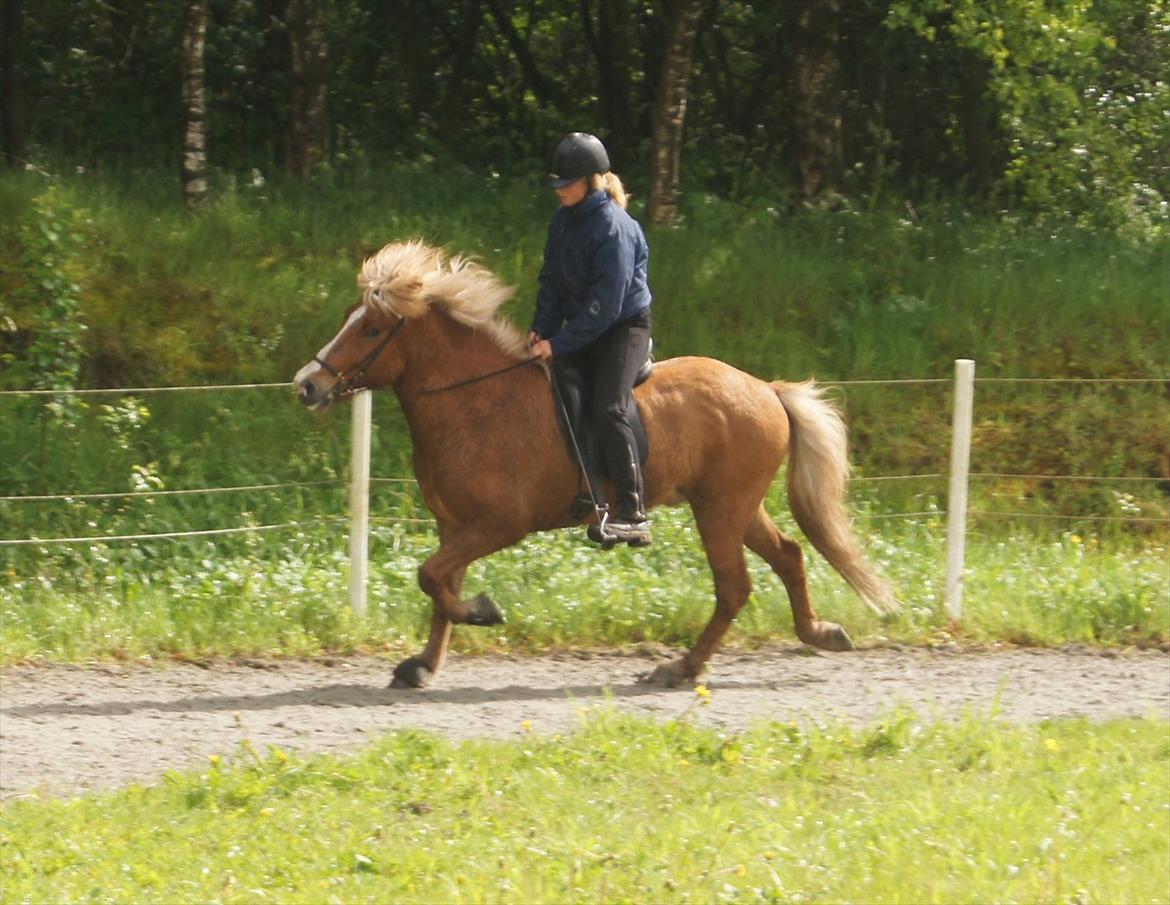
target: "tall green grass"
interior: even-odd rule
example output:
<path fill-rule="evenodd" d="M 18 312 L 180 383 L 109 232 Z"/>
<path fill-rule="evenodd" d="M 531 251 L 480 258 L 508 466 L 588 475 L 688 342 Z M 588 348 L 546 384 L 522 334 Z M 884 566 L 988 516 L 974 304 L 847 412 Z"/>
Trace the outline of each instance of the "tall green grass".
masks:
<path fill-rule="evenodd" d="M 954 357 L 976 357 L 987 376 L 1163 376 L 1170 342 L 1170 236 L 1137 244 L 1121 237 L 1073 229 L 1057 235 L 941 208 L 922 218 L 883 211 L 841 211 L 784 215 L 767 208 L 702 197 L 688 199 L 684 226 L 651 230 L 651 280 L 656 296 L 656 332 L 663 355 L 712 354 L 770 378 L 818 375 L 825 379 L 945 376 Z M 47 180 L 34 174 L 2 174 L 0 197 L 7 214 L 0 249 L 6 263 L 18 262 L 17 227 L 46 204 L 68 207 L 84 243 L 75 260 L 93 333 L 91 343 L 128 379 L 153 373 L 178 383 L 198 376 L 265 380 L 285 378 L 324 339 L 354 295 L 354 278 L 362 257 L 387 242 L 417 236 L 475 255 L 520 288 L 508 310 L 523 326 L 530 315 L 547 220 L 556 200 L 537 184 L 454 170 L 432 173 L 422 163 L 308 187 L 283 182 L 227 185 L 198 217 L 183 210 L 170 174 L 82 174 Z M 201 355 L 189 358 L 157 339 L 167 327 L 182 328 Z M 20 284 L 20 266 L 9 272 L 10 285 Z"/>
<path fill-rule="evenodd" d="M 867 728 L 765 724 L 743 734 L 718 733 L 681 721 L 658 724 L 599 710 L 569 737 L 528 735 L 520 741 L 451 743 L 410 731 L 389 736 L 356 757 L 309 759 L 245 746 L 231 763 L 212 757 L 206 770 L 169 776 L 161 785 L 61 801 L 15 802 L 4 807 L 0 839 L 1 901 L 190 902 L 537 902 L 566 901 L 1167 902 L 1170 898 L 1170 750 L 1165 719 L 1126 720 L 1097 726 L 1078 720 L 1015 727 L 974 712 L 956 724 L 925 722 L 913 714 L 895 713 Z"/>
<path fill-rule="evenodd" d="M 405 653 L 426 638 L 431 603 L 416 585 L 417 566 L 437 548 L 437 537 L 423 524 L 377 523 L 372 532 L 368 613 L 360 619 L 348 607 L 345 526 L 334 531 L 295 529 L 226 544 L 209 541 L 152 541 L 132 545 L 92 545 L 19 571 L 12 565 L 0 584 L 0 663 L 39 658 L 75 661 L 101 657 L 271 655 L 360 650 Z M 872 558 L 893 582 L 905 609 L 893 619 L 875 617 L 818 555 L 806 546 L 812 598 L 821 617 L 842 623 L 860 645 L 1002 640 L 1032 645 L 1081 643 L 1153 645 L 1170 640 L 1170 598 L 1166 576 L 1167 546 L 1102 535 L 975 532 L 969 541 L 963 623 L 952 626 L 943 606 L 945 543 L 941 518 L 866 528 Z M 466 628 L 456 632 L 455 645 L 465 651 L 500 649 L 531 651 L 568 646 L 619 646 L 648 641 L 690 646 L 714 609 L 713 584 L 692 519 L 679 509 L 654 512 L 655 545 L 645 550 L 601 553 L 576 530 L 536 535 L 471 567 L 466 580 L 466 596 L 485 590 L 502 606 L 508 622 L 493 629 Z M 733 645 L 795 640 L 789 604 L 781 582 L 762 561 L 748 554 L 754 592 L 728 638 Z"/>

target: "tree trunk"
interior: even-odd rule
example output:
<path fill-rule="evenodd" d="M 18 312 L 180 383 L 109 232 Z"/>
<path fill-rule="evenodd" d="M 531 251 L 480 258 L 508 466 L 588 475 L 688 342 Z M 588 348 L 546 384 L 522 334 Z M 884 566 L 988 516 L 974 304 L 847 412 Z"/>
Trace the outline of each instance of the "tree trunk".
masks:
<path fill-rule="evenodd" d="M 842 166 L 842 100 L 840 83 L 839 32 L 840 0 L 790 0 L 785 5 L 792 34 L 793 60 L 792 81 L 794 121 L 792 130 L 799 195 L 803 200 L 813 200 L 819 196 L 838 192 L 841 186 Z"/>
<path fill-rule="evenodd" d="M 314 171 L 325 161 L 326 131 L 326 102 L 328 67 L 328 49 L 324 26 L 324 0 L 289 0 L 287 8 L 287 24 L 291 57 L 291 81 L 290 116 L 286 167 L 289 173 L 302 181 L 309 181 Z"/>
<path fill-rule="evenodd" d="M 676 220 L 678 212 L 682 145 L 691 62 L 699 12 L 699 0 L 678 0 L 668 32 L 659 91 L 653 114 L 653 144 L 647 214 L 651 222 L 660 225 L 670 225 Z"/>
<path fill-rule="evenodd" d="M 973 51 L 967 50 L 963 53 L 958 112 L 967 162 L 967 190 L 974 198 L 983 199 L 987 197 L 992 183 L 992 145 L 988 114 L 986 110 L 988 80 L 987 65 Z"/>
<path fill-rule="evenodd" d="M 0 117 L 2 121 L 2 137 L 3 156 L 10 167 L 17 168 L 24 165 L 25 157 L 24 127 L 21 106 L 21 54 L 23 42 L 23 0 L 6 0 L 4 7 L 2 49 L 0 47 L 3 82 L 2 97 L 0 101 Z"/>
<path fill-rule="evenodd" d="M 189 0 L 182 34 L 181 61 L 182 98 L 184 110 L 184 145 L 181 174 L 185 203 L 190 209 L 198 206 L 207 195 L 207 115 L 204 52 L 208 15 L 208 0 Z"/>
<path fill-rule="evenodd" d="M 579 0 L 579 12 L 585 39 L 596 61 L 598 76 L 599 109 L 598 114 L 607 149 L 615 160 L 627 159 L 636 144 L 639 125 L 632 113 L 632 93 L 630 36 L 635 30 L 632 24 L 633 12 L 625 0 L 597 0 L 595 23 L 591 0 Z"/>
<path fill-rule="evenodd" d="M 465 0 L 457 5 L 449 1 L 439 10 L 432 10 L 432 16 L 439 27 L 449 48 L 451 71 L 450 77 L 443 80 L 442 94 L 436 119 L 436 127 L 441 144 L 454 149 L 462 144 L 467 115 L 476 85 L 473 79 L 474 58 L 478 35 L 484 20 L 484 11 L 479 0 Z"/>

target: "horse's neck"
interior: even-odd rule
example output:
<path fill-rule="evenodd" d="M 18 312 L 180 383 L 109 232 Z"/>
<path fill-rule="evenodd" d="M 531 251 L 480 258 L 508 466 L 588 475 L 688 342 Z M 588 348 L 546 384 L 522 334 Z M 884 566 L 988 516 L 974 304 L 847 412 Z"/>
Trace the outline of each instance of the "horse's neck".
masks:
<path fill-rule="evenodd" d="M 486 331 L 478 331 L 457 322 L 441 312 L 435 310 L 415 323 L 416 335 L 410 339 L 407 364 L 397 386 L 404 396 L 416 395 L 478 377 L 513 363 L 517 359 L 503 350 Z"/>
<path fill-rule="evenodd" d="M 457 323 L 438 311 L 416 321 L 418 332 L 412 339 L 406 369 L 395 388 L 416 444 L 431 437 L 447 443 L 451 434 L 465 428 L 472 410 L 481 415 L 486 410 L 508 405 L 506 375 L 488 377 L 469 386 L 454 386 L 487 375 L 516 361 L 488 335 Z"/>

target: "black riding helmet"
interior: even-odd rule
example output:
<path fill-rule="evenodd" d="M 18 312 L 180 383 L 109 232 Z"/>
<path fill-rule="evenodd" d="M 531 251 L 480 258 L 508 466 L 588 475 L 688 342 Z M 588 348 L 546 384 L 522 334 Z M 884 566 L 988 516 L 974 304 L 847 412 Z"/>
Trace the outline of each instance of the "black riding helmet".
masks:
<path fill-rule="evenodd" d="M 608 172 L 610 168 L 609 157 L 603 144 L 596 136 L 581 132 L 573 132 L 564 137 L 553 152 L 549 164 L 549 172 L 545 180 L 547 185 L 554 188 L 562 188 L 580 179 L 598 173 Z"/>

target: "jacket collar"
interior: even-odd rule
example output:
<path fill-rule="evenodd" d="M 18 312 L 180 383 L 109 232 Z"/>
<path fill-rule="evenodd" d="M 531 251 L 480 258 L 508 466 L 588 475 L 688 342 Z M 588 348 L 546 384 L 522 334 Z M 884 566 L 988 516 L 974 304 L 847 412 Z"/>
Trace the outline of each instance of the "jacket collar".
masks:
<path fill-rule="evenodd" d="M 603 189 L 592 190 L 580 203 L 568 209 L 568 214 L 573 217 L 585 216 L 595 211 L 610 201 L 608 193 Z"/>

